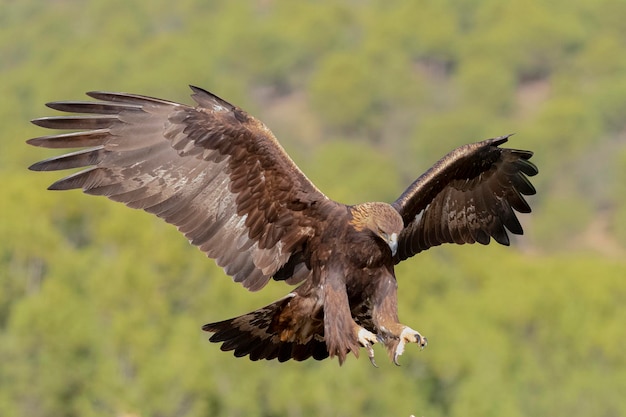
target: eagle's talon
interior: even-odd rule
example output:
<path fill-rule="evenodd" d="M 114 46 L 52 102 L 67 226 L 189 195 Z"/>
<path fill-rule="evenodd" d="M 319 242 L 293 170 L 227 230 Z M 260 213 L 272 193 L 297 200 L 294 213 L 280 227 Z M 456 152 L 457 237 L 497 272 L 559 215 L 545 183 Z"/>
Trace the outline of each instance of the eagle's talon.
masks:
<path fill-rule="evenodd" d="M 397 366 L 401 366 L 398 361 L 398 359 L 401 354 L 400 352 L 400 354 L 396 353 L 395 355 L 394 353 L 393 363 Z"/>
<path fill-rule="evenodd" d="M 376 335 L 364 328 L 360 328 L 357 334 L 358 342 L 367 350 L 370 361 L 374 367 L 378 367 L 374 359 L 374 351 L 372 345 L 377 342 L 378 339 Z"/>
<path fill-rule="evenodd" d="M 426 337 L 423 337 L 421 334 L 417 333 L 414 336 L 416 340 L 416 343 L 419 345 L 420 349 L 421 350 L 422 350 L 426 347 L 428 342 Z"/>
<path fill-rule="evenodd" d="M 370 346 L 367 347 L 368 351 L 368 356 L 371 363 L 375 368 L 378 368 L 378 366 L 374 358 L 374 353 L 373 349 L 370 344 Z"/>
<path fill-rule="evenodd" d="M 366 329 L 361 327 L 358 331 L 357 335 L 358 341 L 362 346 L 367 348 L 367 347 L 372 345 L 376 343 L 378 339 L 376 335 Z"/>
<path fill-rule="evenodd" d="M 399 343 L 398 343 L 394 352 L 393 359 L 393 363 L 398 366 L 400 366 L 398 359 L 403 353 L 404 352 L 405 344 L 407 340 L 405 337 L 401 336 L 400 339 Z"/>
<path fill-rule="evenodd" d="M 406 343 L 416 343 L 422 351 L 426 347 L 427 343 L 427 338 L 423 336 L 418 332 L 408 327 L 404 327 L 398 338 L 399 340 L 393 351 L 392 361 L 395 365 L 400 366 L 398 361 L 399 357 L 403 354 L 405 347 Z"/>
<path fill-rule="evenodd" d="M 371 344 L 368 340 L 364 341 L 361 341 L 360 339 L 360 342 L 366 350 L 367 350 L 369 359 L 371 363 L 374 367 L 378 368 L 378 366 L 375 361 L 374 356 L 374 351 L 372 347 L 372 342 Z"/>

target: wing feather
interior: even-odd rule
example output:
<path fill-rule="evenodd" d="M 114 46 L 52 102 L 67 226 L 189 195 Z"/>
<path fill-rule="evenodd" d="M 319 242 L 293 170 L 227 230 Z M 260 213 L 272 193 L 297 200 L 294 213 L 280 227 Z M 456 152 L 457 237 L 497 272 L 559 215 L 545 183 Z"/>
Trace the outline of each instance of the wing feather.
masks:
<path fill-rule="evenodd" d="M 500 244 L 508 245 L 510 241 L 507 231 L 514 234 L 522 234 L 523 230 L 515 212 L 528 213 L 531 209 L 523 197 L 535 194 L 535 188 L 527 177 L 537 175 L 538 169 L 528 160 L 534 155 L 531 151 L 508 149 L 498 147 L 508 140 L 509 135 L 483 141 L 458 148 L 448 154 L 414 182 L 393 204 L 403 218 L 405 227 L 399 238 L 399 249 L 394 261 L 399 262 L 433 246 L 449 243 L 475 243 L 488 244 L 492 238 Z"/>
<path fill-rule="evenodd" d="M 261 289 L 292 257 L 300 262 L 290 269 L 299 273 L 294 277 L 281 275 L 281 279 L 296 283 L 310 275 L 301 252 L 306 239 L 313 235 L 321 223 L 320 202 L 332 204 L 306 177 L 289 157 L 266 126 L 237 107 L 204 90 L 192 86 L 196 107 L 134 94 L 102 92 L 90 92 L 86 94 L 99 101 L 62 101 L 47 104 L 53 109 L 74 114 L 36 119 L 33 123 L 44 128 L 74 130 L 28 140 L 31 145 L 52 148 L 87 148 L 41 161 L 31 166 L 32 170 L 43 171 L 85 168 L 79 172 L 58 180 L 49 188 L 60 190 L 80 188 L 87 194 L 103 195 L 132 207 L 152 213 L 175 225 L 191 242 L 217 261 L 233 279 L 251 290 Z"/>

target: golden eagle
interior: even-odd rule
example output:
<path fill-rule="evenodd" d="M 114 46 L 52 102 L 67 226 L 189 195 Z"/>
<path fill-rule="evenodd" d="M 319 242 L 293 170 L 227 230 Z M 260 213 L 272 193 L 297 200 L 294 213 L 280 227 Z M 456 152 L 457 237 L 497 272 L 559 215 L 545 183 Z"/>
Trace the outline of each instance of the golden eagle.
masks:
<path fill-rule="evenodd" d="M 491 237 L 502 245 L 509 245 L 508 233 L 524 233 L 514 211 L 531 212 L 523 196 L 536 193 L 527 176 L 538 174 L 530 151 L 499 148 L 509 137 L 503 136 L 459 147 L 448 154 L 410 185 L 393 204 L 379 202 L 345 205 L 329 199 L 303 174 L 279 144 L 270 130 L 260 121 L 216 95 L 192 86 L 195 107 L 155 98 L 127 93 L 87 92 L 95 101 L 63 101 L 48 103 L 48 108 L 76 114 L 39 118 L 32 123 L 47 128 L 75 131 L 30 139 L 28 144 L 50 148 L 87 148 L 35 163 L 29 169 L 41 171 L 87 168 L 51 184 L 50 190 L 82 189 L 85 193 L 104 196 L 154 214 L 177 227 L 187 238 L 221 266 L 229 276 L 251 291 L 260 290 L 272 279 L 300 285 L 283 298 L 267 306 L 235 318 L 205 325 L 202 329 L 213 333 L 209 341 L 222 342 L 221 349 L 252 359 L 304 360 L 312 356 L 316 360 L 337 356 L 341 364 L 351 351 L 356 357 L 363 346 L 374 365 L 373 343 L 382 342 L 395 364 L 409 342 L 424 347 L 428 341 L 420 333 L 399 322 L 397 310 L 397 284 L 393 266 L 419 252 L 444 243 L 489 243 Z"/>

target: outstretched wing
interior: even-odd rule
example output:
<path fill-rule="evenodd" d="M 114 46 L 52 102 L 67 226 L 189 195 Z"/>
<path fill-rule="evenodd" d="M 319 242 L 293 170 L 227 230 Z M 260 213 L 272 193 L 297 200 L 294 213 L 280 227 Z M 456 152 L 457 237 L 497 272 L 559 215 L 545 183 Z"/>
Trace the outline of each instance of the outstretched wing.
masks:
<path fill-rule="evenodd" d="M 44 128 L 78 130 L 74 132 L 34 138 L 27 142 L 32 145 L 53 148 L 88 148 L 35 163 L 30 169 L 40 171 L 87 168 L 51 184 L 50 189 L 61 190 L 80 188 L 88 194 L 102 195 L 154 214 L 175 225 L 191 242 L 216 261 L 235 280 L 251 290 L 261 289 L 275 273 L 292 283 L 305 279 L 309 274 L 300 252 L 303 242 L 314 233 L 319 223 L 317 203 L 328 200 L 304 175 L 286 153 L 266 126 L 237 107 L 202 89 L 192 87 L 197 108 L 159 99 L 123 93 L 92 92 L 88 94 L 99 102 L 54 102 L 47 105 L 53 109 L 80 114 L 35 119 L 33 123 Z M 280 269 L 288 263 L 288 272 Z"/>
<path fill-rule="evenodd" d="M 393 204 L 404 220 L 405 228 L 399 237 L 398 250 L 395 257 L 396 263 L 431 247 L 446 243 L 475 243 L 488 244 L 491 237 L 503 245 L 509 245 L 508 232 L 522 235 L 523 231 L 514 211 L 525 213 L 532 211 L 522 196 L 535 194 L 535 189 L 526 176 L 535 176 L 538 172 L 536 166 L 529 161 L 533 154 L 529 151 L 499 148 L 508 140 L 508 135 L 460 147 L 449 153 L 415 181 Z"/>

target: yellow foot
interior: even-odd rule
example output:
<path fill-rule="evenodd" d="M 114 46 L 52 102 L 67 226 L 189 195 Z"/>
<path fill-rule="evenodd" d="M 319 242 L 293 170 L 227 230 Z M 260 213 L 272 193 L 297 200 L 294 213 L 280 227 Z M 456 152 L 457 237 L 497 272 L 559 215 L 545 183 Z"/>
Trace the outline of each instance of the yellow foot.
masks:
<path fill-rule="evenodd" d="M 367 350 L 370 361 L 374 367 L 378 367 L 374 359 L 374 351 L 372 347 L 373 344 L 376 343 L 377 339 L 376 335 L 369 331 L 364 328 L 360 327 L 357 334 L 358 340 L 361 345 Z"/>
<path fill-rule="evenodd" d="M 399 336 L 399 342 L 394 352 L 393 359 L 394 364 L 399 366 L 398 359 L 403 353 L 405 348 L 405 343 L 416 343 L 420 346 L 420 350 L 426 347 L 428 342 L 426 337 L 424 337 L 418 332 L 414 330 L 407 326 L 405 326 Z"/>

